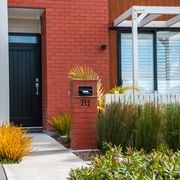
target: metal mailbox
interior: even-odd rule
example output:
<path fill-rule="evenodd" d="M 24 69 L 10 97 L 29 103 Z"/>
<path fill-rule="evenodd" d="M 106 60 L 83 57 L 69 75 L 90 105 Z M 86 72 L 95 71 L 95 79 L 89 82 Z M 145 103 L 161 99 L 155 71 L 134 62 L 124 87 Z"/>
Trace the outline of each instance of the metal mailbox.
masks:
<path fill-rule="evenodd" d="M 81 96 L 92 96 L 93 94 L 93 90 L 92 86 L 79 86 L 78 91 L 78 95 Z"/>

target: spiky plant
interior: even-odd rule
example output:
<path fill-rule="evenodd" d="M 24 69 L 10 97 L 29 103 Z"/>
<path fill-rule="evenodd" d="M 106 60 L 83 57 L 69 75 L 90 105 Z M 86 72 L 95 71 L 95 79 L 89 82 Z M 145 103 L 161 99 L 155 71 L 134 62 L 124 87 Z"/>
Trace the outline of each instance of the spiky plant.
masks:
<path fill-rule="evenodd" d="M 168 145 L 169 147 L 175 151 L 178 149 L 180 149 L 180 104 L 178 103 L 174 104 L 169 104 L 165 105 L 164 125 L 163 132 L 163 133 L 165 141 Z"/>
<path fill-rule="evenodd" d="M 139 115 L 137 120 L 136 121 L 136 130 L 135 147 L 138 149 L 142 149 L 142 148 L 147 151 L 149 151 L 157 147 L 158 143 L 161 124 L 162 116 L 162 110 L 161 106 L 156 106 L 155 104 L 151 103 L 147 103 L 143 105 L 145 106 L 140 106 L 139 111 Z"/>
<path fill-rule="evenodd" d="M 85 65 L 83 66 L 78 66 L 72 69 L 68 74 L 68 78 L 75 80 L 97 80 L 97 92 L 98 108 L 99 110 L 103 110 L 104 108 L 104 91 L 102 86 L 102 82 L 99 76 L 92 68 L 88 67 Z"/>
<path fill-rule="evenodd" d="M 138 114 L 138 105 L 134 104 L 122 103 L 113 103 L 109 105 L 107 105 L 105 112 L 98 115 L 97 122 L 97 132 L 99 140 L 100 145 L 102 148 L 102 144 L 104 141 L 109 142 L 116 145 L 121 145 L 124 149 L 128 146 L 133 146 L 134 139 L 135 133 L 134 135 L 135 124 Z"/>
<path fill-rule="evenodd" d="M 139 88 L 131 86 L 126 86 L 122 87 L 120 86 L 116 86 L 114 87 L 107 92 L 110 94 L 114 94 L 115 92 L 119 92 L 117 93 L 122 94 L 129 90 L 134 91 L 139 91 Z"/>
<path fill-rule="evenodd" d="M 32 140 L 28 133 L 20 127 L 17 127 L 11 124 L 0 124 L 0 163 L 12 163 L 19 162 L 22 158 L 30 153 L 32 149 L 31 148 L 31 144 Z"/>
<path fill-rule="evenodd" d="M 70 125 L 71 119 L 69 113 L 59 113 L 59 114 L 52 118 L 49 122 L 50 125 L 59 135 L 66 136 L 69 138 L 70 136 Z"/>

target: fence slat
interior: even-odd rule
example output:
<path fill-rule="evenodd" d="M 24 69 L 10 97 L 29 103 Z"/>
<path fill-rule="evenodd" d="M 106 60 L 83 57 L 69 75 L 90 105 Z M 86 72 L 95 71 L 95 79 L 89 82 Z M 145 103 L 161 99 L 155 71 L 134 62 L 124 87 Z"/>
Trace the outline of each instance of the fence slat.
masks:
<path fill-rule="evenodd" d="M 153 94 L 146 94 L 136 93 L 132 94 L 128 93 L 120 94 L 117 93 L 113 94 L 106 94 L 105 96 L 105 100 L 106 104 L 115 103 L 128 103 L 143 104 L 148 102 L 149 103 L 161 104 L 176 103 L 180 103 L 180 94 L 159 94 L 156 92 Z"/>

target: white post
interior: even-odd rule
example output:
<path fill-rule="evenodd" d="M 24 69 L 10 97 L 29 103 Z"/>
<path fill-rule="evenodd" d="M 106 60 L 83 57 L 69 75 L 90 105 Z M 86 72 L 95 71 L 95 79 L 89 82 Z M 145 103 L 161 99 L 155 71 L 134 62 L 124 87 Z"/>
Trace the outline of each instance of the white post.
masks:
<path fill-rule="evenodd" d="M 133 68 L 132 66 L 133 70 L 133 86 L 139 87 L 138 86 L 138 18 L 137 13 L 133 11 L 132 16 L 132 64 Z"/>
<path fill-rule="evenodd" d="M 0 124 L 4 122 L 9 122 L 9 66 L 8 49 L 8 12 L 7 14 L 8 9 L 7 4 L 7 0 L 1 0 L 0 10 L 1 14 L 0 21 Z"/>

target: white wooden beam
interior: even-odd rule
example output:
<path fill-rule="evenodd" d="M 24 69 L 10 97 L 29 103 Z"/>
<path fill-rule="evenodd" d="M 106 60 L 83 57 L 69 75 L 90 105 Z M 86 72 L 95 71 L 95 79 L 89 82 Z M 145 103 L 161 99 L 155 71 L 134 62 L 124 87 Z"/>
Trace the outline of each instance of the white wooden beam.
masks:
<path fill-rule="evenodd" d="M 132 72 L 133 76 L 133 86 L 138 87 L 138 20 L 137 13 L 133 13 L 132 18 L 132 64 L 133 74 Z"/>
<path fill-rule="evenodd" d="M 149 15 L 140 22 L 138 26 L 141 27 L 145 26 L 147 24 L 157 18 L 161 16 L 161 14 L 151 14 Z"/>
<path fill-rule="evenodd" d="M 167 26 L 167 22 L 165 21 L 153 21 L 148 24 L 143 27 L 145 27 L 149 28 L 150 27 L 155 27 L 159 28 L 157 27 L 166 28 Z M 180 22 L 179 22 L 175 24 L 171 26 L 169 27 L 171 28 L 180 28 Z"/>
<path fill-rule="evenodd" d="M 165 28 L 167 27 L 167 22 L 165 21 L 153 21 L 144 26 L 146 28 L 150 28 L 153 27 L 151 28 L 158 27 L 156 28 L 160 27 Z M 116 27 L 132 27 L 132 21 L 130 20 L 126 20 L 122 22 Z M 180 22 L 176 22 L 178 23 L 172 25 L 172 26 L 169 27 L 171 28 L 180 28 Z"/>
<path fill-rule="evenodd" d="M 138 16 L 138 24 L 149 14 L 147 13 L 142 13 L 142 14 Z"/>
<path fill-rule="evenodd" d="M 141 13 L 156 14 L 180 14 L 180 7 L 174 6 L 175 7 L 171 6 L 133 6 L 133 11 L 137 13 Z"/>
<path fill-rule="evenodd" d="M 156 27 L 159 28 L 157 27 L 163 28 L 167 27 L 166 22 L 167 21 L 153 21 L 143 27 L 147 28 L 151 28 L 152 26 L 152 28 Z M 130 20 L 126 20 L 128 21 L 124 21 L 120 23 L 117 27 L 132 27 L 132 21 Z M 180 22 L 179 22 L 175 24 L 174 23 L 171 27 L 170 25 L 170 28 L 179 28 L 180 26 Z"/>
<path fill-rule="evenodd" d="M 130 8 L 121 15 L 117 18 L 115 19 L 113 23 L 114 23 L 114 26 L 116 26 L 121 23 L 121 22 L 125 20 L 132 15 L 132 8 Z"/>
<path fill-rule="evenodd" d="M 178 15 L 170 19 L 166 22 L 167 27 L 171 26 L 179 22 L 180 22 L 180 15 Z"/>
<path fill-rule="evenodd" d="M 132 6 L 131 8 L 124 12 L 124 13 L 114 20 L 114 26 L 121 27 L 126 27 L 125 23 L 123 22 L 126 21 L 127 23 L 127 18 L 131 16 L 132 16 L 133 13 L 140 14 L 142 14 L 138 17 L 139 27 L 145 26 L 151 27 L 151 26 L 153 24 L 155 24 L 154 22 L 152 23 L 153 20 L 157 18 L 162 15 L 178 15 L 168 21 L 167 20 L 167 24 L 160 23 L 161 25 L 156 26 L 159 27 L 165 27 L 170 26 L 177 27 L 173 25 L 177 23 L 178 21 L 179 23 L 180 7 L 160 6 Z M 147 14 L 150 14 L 148 17 Z M 151 25 L 149 25 L 150 22 L 151 24 Z M 159 21 L 158 21 L 156 22 L 161 22 Z M 130 24 L 129 21 L 128 24 Z M 129 27 L 129 26 L 130 25 L 126 26 Z M 154 25 L 152 26 L 153 27 L 154 27 Z M 179 28 L 179 25 L 178 26 Z"/>

